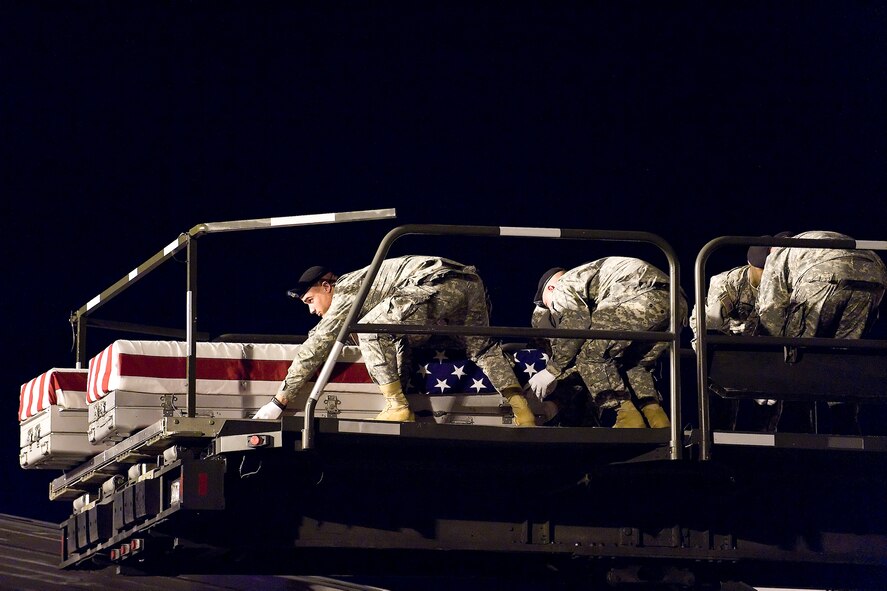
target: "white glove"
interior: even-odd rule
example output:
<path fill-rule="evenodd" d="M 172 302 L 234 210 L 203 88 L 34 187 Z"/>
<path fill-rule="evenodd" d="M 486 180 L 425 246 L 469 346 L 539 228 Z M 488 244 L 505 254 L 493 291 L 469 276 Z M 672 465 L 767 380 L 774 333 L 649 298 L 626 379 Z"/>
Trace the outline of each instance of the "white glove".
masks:
<path fill-rule="evenodd" d="M 524 389 L 529 389 L 538 397 L 540 401 L 543 400 L 553 392 L 556 386 L 556 377 L 545 368 L 531 377 Z"/>
<path fill-rule="evenodd" d="M 775 405 L 777 401 L 773 399 L 755 399 L 755 401 L 758 405 L 765 406 L 771 406 Z"/>
<path fill-rule="evenodd" d="M 275 399 L 273 399 L 258 410 L 253 417 L 255 419 L 276 419 L 280 417 L 283 411 L 283 409 Z"/>
<path fill-rule="evenodd" d="M 727 328 L 730 333 L 734 335 L 744 335 L 746 328 L 746 323 L 733 320 L 729 320 Z"/>

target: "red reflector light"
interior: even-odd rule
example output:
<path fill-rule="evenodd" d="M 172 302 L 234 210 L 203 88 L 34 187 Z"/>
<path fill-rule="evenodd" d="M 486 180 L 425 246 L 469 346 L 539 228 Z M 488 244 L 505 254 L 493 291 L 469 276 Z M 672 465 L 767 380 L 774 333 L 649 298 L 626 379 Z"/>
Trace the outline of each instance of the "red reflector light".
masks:
<path fill-rule="evenodd" d="M 110 552 L 110 559 L 113 561 L 119 560 L 121 555 L 120 550 L 116 549 L 112 549 Z"/>
<path fill-rule="evenodd" d="M 270 445 L 271 441 L 270 436 L 258 434 L 248 435 L 247 443 L 248 447 L 264 447 Z"/>
<path fill-rule="evenodd" d="M 207 496 L 208 492 L 208 487 L 209 481 L 207 472 L 201 472 L 197 474 L 198 478 L 197 494 L 202 497 Z"/>

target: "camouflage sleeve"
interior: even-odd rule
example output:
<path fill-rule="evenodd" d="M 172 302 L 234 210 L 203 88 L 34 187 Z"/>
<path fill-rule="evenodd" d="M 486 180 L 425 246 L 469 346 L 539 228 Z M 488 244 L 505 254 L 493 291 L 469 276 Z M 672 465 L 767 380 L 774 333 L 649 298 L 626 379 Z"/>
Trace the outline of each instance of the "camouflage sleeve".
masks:
<path fill-rule="evenodd" d="M 757 310 L 759 318 L 761 333 L 766 335 L 781 336 L 791 298 L 791 287 L 789 283 L 789 265 L 788 256 L 791 249 L 781 248 L 772 252 L 767 259 L 767 263 L 764 269 L 758 291 Z"/>
<path fill-rule="evenodd" d="M 553 328 L 554 326 L 549 310 L 547 308 L 540 306 L 536 306 L 533 310 L 531 318 L 531 327 L 536 328 Z"/>
<path fill-rule="evenodd" d="M 728 325 L 739 300 L 739 292 L 736 286 L 729 279 L 728 274 L 724 273 L 713 276 L 706 300 L 706 328 L 723 332 L 727 331 Z"/>
<path fill-rule="evenodd" d="M 730 301 L 730 296 L 727 291 L 728 285 L 726 278 L 726 273 L 720 273 L 711 278 L 706 298 L 706 315 L 705 320 L 706 330 L 724 330 L 726 322 L 725 317 L 730 313 L 723 304 Z M 698 305 L 694 305 L 690 314 L 689 322 L 693 335 L 691 341 L 694 351 L 699 328 L 697 323 Z"/>
<path fill-rule="evenodd" d="M 299 346 L 296 356 L 292 362 L 280 387 L 279 393 L 283 393 L 288 402 L 292 401 L 303 386 L 307 383 L 329 354 L 353 303 L 353 295 L 336 293 L 333 298 L 329 309 L 315 327 L 310 331 L 306 340 Z"/>
<path fill-rule="evenodd" d="M 575 292 L 567 293 L 561 290 L 555 290 L 552 300 L 552 316 L 556 318 L 557 328 L 576 329 L 588 329 L 591 325 L 591 314 L 585 301 Z M 550 340 L 552 352 L 551 358 L 546 365 L 546 369 L 555 376 L 559 375 L 571 364 L 585 341 L 584 339 L 575 339 L 557 338 Z"/>
<path fill-rule="evenodd" d="M 689 325 L 691 329 L 692 333 L 691 342 L 691 348 L 696 352 L 696 346 L 698 335 L 698 327 L 696 319 L 698 306 L 694 305 L 691 311 L 689 319 Z"/>
<path fill-rule="evenodd" d="M 540 306 L 535 306 L 531 316 L 531 327 L 536 328 L 547 328 L 545 329 L 555 328 L 550 312 L 547 308 Z M 550 339 L 547 337 L 535 337 L 527 339 L 527 347 L 532 348 L 536 348 L 544 350 L 550 356 Z"/>

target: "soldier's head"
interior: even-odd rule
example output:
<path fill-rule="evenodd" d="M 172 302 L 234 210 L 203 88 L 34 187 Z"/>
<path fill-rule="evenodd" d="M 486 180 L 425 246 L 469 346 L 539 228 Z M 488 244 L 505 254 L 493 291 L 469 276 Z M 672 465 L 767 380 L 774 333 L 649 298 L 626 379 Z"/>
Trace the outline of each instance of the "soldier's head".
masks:
<path fill-rule="evenodd" d="M 551 295 L 557 282 L 564 273 L 566 269 L 559 267 L 553 267 L 545 272 L 540 278 L 534 300 L 534 305 L 546 308 L 550 307 Z"/>
<path fill-rule="evenodd" d="M 312 266 L 303 272 L 294 288 L 290 289 L 286 294 L 291 298 L 299 300 L 308 306 L 309 313 L 322 317 L 330 307 L 335 288 L 337 276 L 322 266 Z"/>
<path fill-rule="evenodd" d="M 749 275 L 751 283 L 756 287 L 760 282 L 765 264 L 767 258 L 774 247 L 768 246 L 750 246 L 747 252 L 747 261 L 749 265 Z M 793 234 L 788 231 L 783 231 L 774 236 L 766 235 L 760 236 L 763 238 L 784 238 L 789 237 Z"/>

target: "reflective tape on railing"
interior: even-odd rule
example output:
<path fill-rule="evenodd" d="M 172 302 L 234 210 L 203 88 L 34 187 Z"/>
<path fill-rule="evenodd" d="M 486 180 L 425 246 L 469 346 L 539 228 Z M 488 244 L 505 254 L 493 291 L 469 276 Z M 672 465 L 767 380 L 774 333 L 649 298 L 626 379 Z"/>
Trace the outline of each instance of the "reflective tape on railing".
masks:
<path fill-rule="evenodd" d="M 547 237 L 555 238 L 560 237 L 562 233 L 561 229 L 555 228 L 542 228 L 520 227 L 500 227 L 500 235 L 505 236 Z"/>
<path fill-rule="evenodd" d="M 270 218 L 269 221 L 271 226 L 275 226 L 299 224 L 311 224 L 329 222 L 333 222 L 337 219 L 335 214 L 317 214 L 313 215 L 305 215 Z"/>
<path fill-rule="evenodd" d="M 869 240 L 857 240 L 856 243 L 857 248 L 861 249 L 882 250 L 887 250 L 887 241 Z"/>

